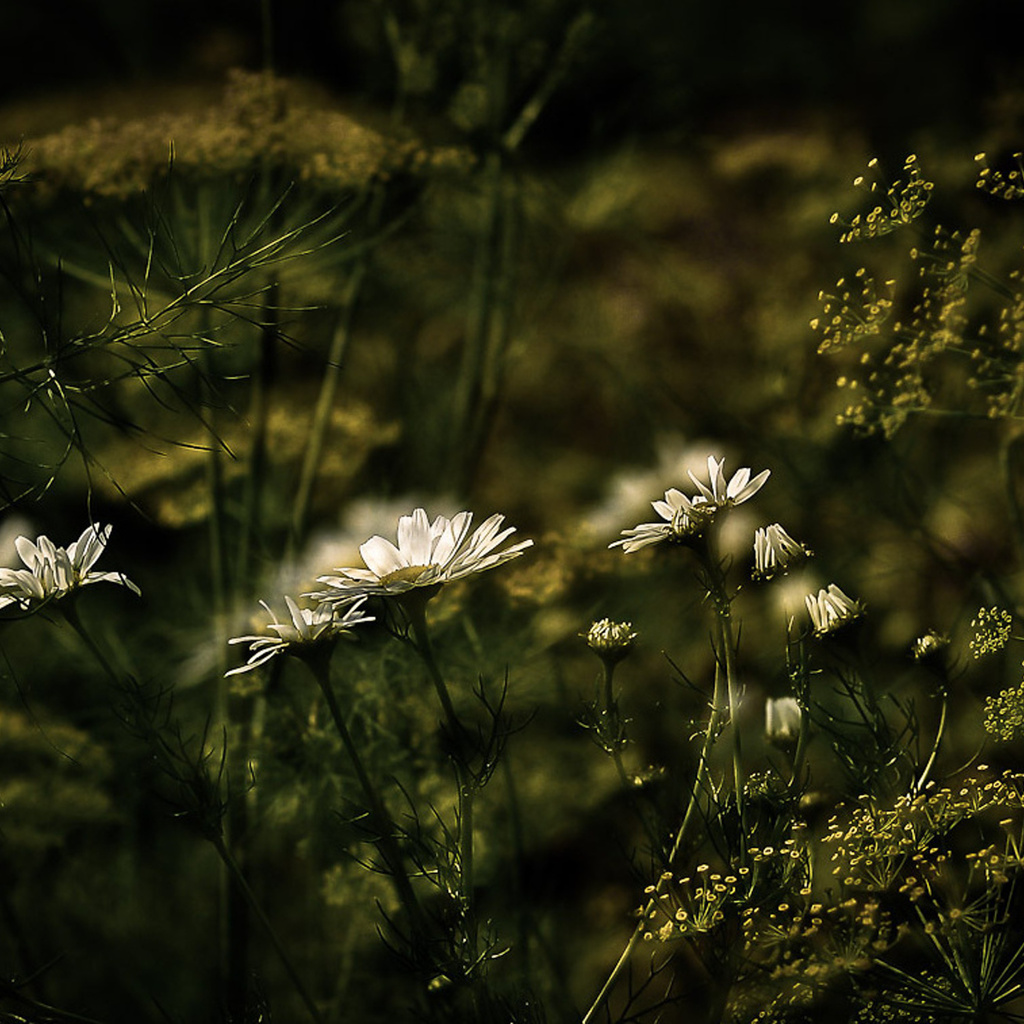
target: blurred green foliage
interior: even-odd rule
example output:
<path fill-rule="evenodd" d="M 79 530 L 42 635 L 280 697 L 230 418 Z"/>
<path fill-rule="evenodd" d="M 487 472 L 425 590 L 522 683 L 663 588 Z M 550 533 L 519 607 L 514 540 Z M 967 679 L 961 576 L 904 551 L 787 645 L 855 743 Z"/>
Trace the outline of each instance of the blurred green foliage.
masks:
<path fill-rule="evenodd" d="M 28 7 L 5 41 L 17 65 L 0 132 L 21 158 L 0 170 L 5 225 L 0 233 L 0 488 L 18 532 L 70 540 L 88 516 L 115 523 L 116 564 L 143 587 L 143 605 L 99 587 L 82 600 L 84 623 L 135 691 L 115 695 L 66 623 L 0 622 L 0 907 L 6 1020 L 298 1020 L 303 1006 L 254 918 L 239 905 L 196 821 L 214 810 L 251 885 L 329 1020 L 390 1021 L 413 1006 L 424 1019 L 578 1020 L 628 940 L 652 867 L 649 821 L 676 826 L 686 809 L 714 664 L 703 592 L 683 563 L 649 550 L 625 559 L 605 546 L 714 451 L 773 474 L 754 511 L 735 509 L 722 536 L 723 556 L 743 570 L 754 525 L 780 520 L 819 557 L 796 581 L 736 594 L 747 750 L 758 825 L 792 811 L 778 789 L 780 753 L 759 731 L 762 699 L 788 693 L 795 670 L 781 657 L 786 624 L 808 592 L 835 579 L 868 605 L 862 640 L 877 655 L 865 681 L 819 695 L 822 723 L 864 697 L 875 724 L 810 738 L 807 817 L 868 785 L 899 792 L 906 737 L 935 735 L 937 682 L 907 652 L 929 628 L 948 632 L 962 655 L 979 605 L 999 605 L 1020 618 L 1016 407 L 976 416 L 963 366 L 943 363 L 901 403 L 874 389 L 892 438 L 862 437 L 838 423 L 869 326 L 820 356 L 810 324 L 835 279 L 875 282 L 868 307 L 892 300 L 915 330 L 939 307 L 949 356 L 971 351 L 979 323 L 1018 347 L 977 357 L 989 378 L 1019 365 L 1019 211 L 974 186 L 977 149 L 1009 175 L 1024 108 L 1005 3 L 839 4 L 826 27 L 801 12 L 754 6 L 539 2 L 498 10 L 470 2 L 268 4 L 270 33 L 252 10 L 110 3 L 76 8 L 57 31 L 46 3 Z M 357 782 L 313 682 L 292 662 L 226 682 L 227 637 L 255 629 L 256 600 L 309 589 L 317 573 L 358 562 L 358 544 L 419 503 L 504 512 L 537 547 L 491 579 L 451 585 L 431 610 L 434 640 L 461 714 L 486 725 L 471 689 L 510 680 L 505 709 L 517 730 L 477 808 L 479 913 L 511 951 L 495 962 L 493 1002 L 467 1013 L 442 980 L 396 969 L 377 933 L 400 909 L 387 880 L 360 865 L 367 852 Z M 393 806 L 437 809 L 417 823 L 433 839 L 458 801 L 433 696 L 414 653 L 376 628 L 334 659 L 347 722 Z M 956 669 L 940 775 L 972 758 L 991 732 L 1006 738 L 989 760 L 1017 769 L 1017 660 L 1001 649 Z M 598 671 L 579 634 L 603 616 L 632 622 L 640 637 L 618 675 L 631 791 L 579 726 Z M 866 215 L 848 181 L 877 154 L 890 181 L 911 148 L 935 191 L 897 232 L 840 249 L 830 214 Z M 692 954 L 654 956 L 679 1004 L 648 1003 L 666 1021 L 716 1007 Z M 911 248 L 955 260 L 939 302 L 920 306 Z M 210 754 L 202 782 L 166 769 Z M 954 285 L 978 305 L 950 313 Z M 819 1012 L 835 1013 L 826 977 Z M 888 931 L 871 917 L 865 943 Z"/>

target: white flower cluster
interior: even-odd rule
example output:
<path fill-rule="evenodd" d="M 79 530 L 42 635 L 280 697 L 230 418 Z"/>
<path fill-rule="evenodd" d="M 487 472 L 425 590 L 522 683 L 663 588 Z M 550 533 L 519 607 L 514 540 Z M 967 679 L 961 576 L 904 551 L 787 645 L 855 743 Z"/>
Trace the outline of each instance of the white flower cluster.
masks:
<path fill-rule="evenodd" d="M 622 536 L 608 547 L 621 547 L 627 554 L 664 541 L 681 542 L 700 535 L 720 510 L 744 503 L 760 490 L 770 475 L 767 469 L 753 476 L 750 468 L 744 466 L 727 479 L 724 470 L 724 460 L 710 455 L 707 461 L 708 483 L 701 481 L 690 470 L 688 474 L 698 493 L 689 496 L 674 487 L 666 491 L 663 500 L 652 501 L 652 506 L 661 518 L 659 522 L 642 523 L 622 531 Z M 754 539 L 754 563 L 752 574 L 753 580 L 768 580 L 787 571 L 796 562 L 813 556 L 813 551 L 795 539 L 777 522 L 756 531 Z M 814 634 L 821 637 L 836 631 L 839 627 L 863 614 L 863 606 L 843 593 L 834 583 L 817 593 L 806 595 L 805 601 Z"/>

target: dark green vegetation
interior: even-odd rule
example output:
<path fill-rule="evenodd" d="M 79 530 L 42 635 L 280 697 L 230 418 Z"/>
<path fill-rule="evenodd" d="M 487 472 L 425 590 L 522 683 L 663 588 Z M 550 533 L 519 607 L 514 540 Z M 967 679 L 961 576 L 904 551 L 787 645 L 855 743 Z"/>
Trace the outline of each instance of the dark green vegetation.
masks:
<path fill-rule="evenodd" d="M 69 544 L 92 522 L 115 526 L 97 570 L 122 570 L 143 592 L 99 585 L 41 602 L 6 601 L 0 615 L 0 1021 L 343 1021 L 1000 1020 L 1020 1014 L 1021 672 L 1021 395 L 1024 388 L 1020 91 L 1004 5 L 948 2 L 837 7 L 829 29 L 793 14 L 722 6 L 529 3 L 513 14 L 482 3 L 310 3 L 238 13 L 107 3 L 62 23 L 34 4 L 4 42 L 17 68 L 0 122 L 0 270 L 0 565 L 17 566 L 16 535 Z M 358 546 L 419 506 L 436 515 L 500 513 L 535 545 L 509 564 L 447 584 L 427 603 L 371 598 L 375 619 L 326 659 L 275 657 L 257 671 L 224 677 L 248 652 L 227 639 L 256 632 L 325 573 L 360 564 Z M 606 549 L 623 528 L 658 520 L 649 502 L 708 481 L 707 454 L 773 474 L 760 492 L 691 533 L 627 554 Z M 816 556 L 786 578 L 752 584 L 754 528 L 778 521 Z M 835 582 L 867 611 L 832 634 L 813 637 L 803 597 Z M 606 616 L 638 633 L 623 660 L 580 637 Z M 800 717 L 765 730 L 768 701 L 796 699 Z"/>

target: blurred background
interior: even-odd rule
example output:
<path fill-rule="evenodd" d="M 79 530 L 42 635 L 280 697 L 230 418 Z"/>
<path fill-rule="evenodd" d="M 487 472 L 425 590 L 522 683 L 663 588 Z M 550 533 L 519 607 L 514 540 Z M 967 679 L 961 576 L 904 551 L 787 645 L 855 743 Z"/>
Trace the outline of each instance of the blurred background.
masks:
<path fill-rule="evenodd" d="M 357 545 L 410 510 L 502 512 L 536 548 L 473 592 L 455 588 L 437 611 L 439 644 L 463 686 L 512 666 L 511 711 L 534 720 L 509 746 L 509 778 L 495 780 L 485 818 L 518 838 L 482 849 L 480 875 L 499 928 L 536 951 L 551 1019 L 573 1019 L 621 951 L 645 869 L 637 830 L 607 761 L 576 724 L 598 668 L 578 635 L 600 616 L 632 621 L 642 639 L 620 672 L 635 732 L 630 765 L 671 823 L 694 763 L 686 739 L 704 707 L 664 656 L 705 684 L 713 666 L 699 590 L 685 561 L 607 551 L 620 530 L 651 518 L 649 503 L 715 455 L 774 475 L 757 499 L 731 517 L 722 543 L 742 576 L 754 527 L 777 519 L 819 556 L 790 590 L 741 594 L 748 724 L 756 733 L 765 697 L 787 692 L 781 638 L 805 591 L 834 581 L 867 604 L 881 691 L 928 693 L 905 659 L 909 644 L 931 627 L 963 639 L 978 604 L 1005 603 L 1016 589 L 1015 476 L 999 477 L 1000 452 L 1012 451 L 1013 422 L 988 419 L 958 368 L 934 376 L 937 415 L 912 418 L 890 437 L 836 424 L 849 399 L 834 384 L 856 358 L 818 354 L 819 293 L 867 262 L 915 299 L 914 234 L 843 246 L 830 216 L 866 208 L 850 184 L 876 157 L 884 191 L 912 152 L 936 189 L 921 234 L 980 226 L 987 272 L 1006 282 L 1019 264 L 1020 211 L 974 189 L 978 151 L 999 162 L 1022 147 L 1024 74 L 1012 0 L 871 0 L 828 5 L 544 0 L 307 0 L 221 3 L 37 0 L 5 19 L 0 143 L 20 151 L 19 180 L 6 188 L 0 410 L 3 564 L 13 565 L 18 532 L 70 543 L 92 517 L 116 525 L 105 562 L 142 585 L 143 612 L 123 593 L 92 593 L 84 613 L 127 671 L 176 690 L 178 711 L 197 727 L 226 701 L 259 758 L 261 784 L 235 828 L 252 874 L 339 1020 L 395 1019 L 364 875 L 342 854 L 357 842 L 330 813 L 345 800 L 345 764 L 302 698 L 256 684 L 221 692 L 227 637 L 253 628 L 257 599 L 302 592 L 320 572 L 358 563 Z M 0 623 L 6 662 L 0 713 L 6 977 L 35 975 L 37 997 L 107 1019 L 214 1021 L 223 1017 L 216 872 L 205 847 L 156 802 L 147 751 L 127 742 L 98 676 L 46 622 Z M 381 769 L 443 803 L 446 787 L 419 670 L 377 636 L 351 655 L 350 694 Z M 950 761 L 981 744 L 981 701 L 1018 672 L 1012 658 L 964 671 Z M 256 949 L 242 1003 L 292 1005 L 272 956 Z M 144 308 L 168 311 L 159 354 L 137 337 L 106 345 L 108 325 Z M 177 314 L 167 302 L 198 281 L 211 301 Z M 121 308 L 111 314 L 111 273 L 120 281 Z M 40 381 L 50 368 L 64 388 L 51 394 Z M 236 256 L 240 273 L 209 283 Z"/>

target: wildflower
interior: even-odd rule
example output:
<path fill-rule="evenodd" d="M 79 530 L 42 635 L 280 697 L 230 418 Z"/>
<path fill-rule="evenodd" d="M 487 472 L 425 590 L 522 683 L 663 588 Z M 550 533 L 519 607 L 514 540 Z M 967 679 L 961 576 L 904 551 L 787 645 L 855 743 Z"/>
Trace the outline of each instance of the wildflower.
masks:
<path fill-rule="evenodd" d="M 515 528 L 500 529 L 505 517 L 497 513 L 491 516 L 469 536 L 472 512 L 460 512 L 451 519 L 439 515 L 431 524 L 424 509 L 418 508 L 410 515 L 400 517 L 397 530 L 397 546 L 381 536 L 373 536 L 359 548 L 366 568 L 337 569 L 339 576 L 322 576 L 317 579 L 332 590 L 311 595 L 323 601 L 334 601 L 347 592 L 395 597 L 417 588 L 432 588 L 498 566 L 518 556 L 533 544 L 532 540 L 525 540 L 499 551 L 495 549 L 515 532 Z"/>
<path fill-rule="evenodd" d="M 760 489 L 770 474 L 770 470 L 764 470 L 752 479 L 750 468 L 741 468 L 727 483 L 724 474 L 724 460 L 709 456 L 708 461 L 709 485 L 705 485 L 689 472 L 690 477 L 700 493 L 691 498 L 674 488 L 665 491 L 665 501 L 653 501 L 652 506 L 665 522 L 647 523 L 622 531 L 622 538 L 612 543 L 610 547 L 621 546 L 627 554 L 663 540 L 680 541 L 699 535 L 718 510 L 743 503 Z"/>
<path fill-rule="evenodd" d="M 103 553 L 113 527 L 92 524 L 83 531 L 78 539 L 66 548 L 56 546 L 43 534 L 34 543 L 22 535 L 15 540 L 15 548 L 26 569 L 0 568 L 0 609 L 16 603 L 23 610 L 65 597 L 80 587 L 99 582 L 111 582 L 126 586 L 136 594 L 141 594 L 140 589 L 122 573 L 110 571 L 93 571 L 92 567 Z"/>
<path fill-rule="evenodd" d="M 782 526 L 776 523 L 756 531 L 754 541 L 755 566 L 751 576 L 757 581 L 771 579 L 777 572 L 786 573 L 790 564 L 802 558 L 811 557 L 813 553 L 807 547 L 793 539 Z"/>
<path fill-rule="evenodd" d="M 245 664 L 226 672 L 229 676 L 254 670 L 278 655 L 287 653 L 297 657 L 308 657 L 315 651 L 329 650 L 339 637 L 352 638 L 352 626 L 373 621 L 373 617 L 364 613 L 365 594 L 347 597 L 332 604 L 322 603 L 312 609 L 300 608 L 291 597 L 284 597 L 292 622 L 279 622 L 266 602 L 259 602 L 271 618 L 266 628 L 274 635 L 265 634 L 240 636 L 229 639 L 228 644 L 249 643 L 250 653 Z"/>
<path fill-rule="evenodd" d="M 1003 690 L 997 696 L 987 695 L 985 702 L 984 727 L 987 732 L 1006 742 L 1016 740 L 1024 736 L 1024 681 L 1016 686 Z"/>
<path fill-rule="evenodd" d="M 816 636 L 824 636 L 834 632 L 843 625 L 860 617 L 864 612 L 864 607 L 861 603 L 850 598 L 835 584 L 830 584 L 828 588 L 819 590 L 818 595 L 806 595 L 805 600 Z"/>
<path fill-rule="evenodd" d="M 713 517 L 716 507 L 707 503 L 703 496 L 689 498 L 676 488 L 665 491 L 665 501 L 652 501 L 652 506 L 665 522 L 640 524 L 635 527 L 622 531 L 622 539 L 611 543 L 609 547 L 622 546 L 625 553 L 631 553 L 663 540 L 680 541 L 700 534 L 704 526 Z"/>
<path fill-rule="evenodd" d="M 1010 637 L 1012 625 L 1012 616 L 1010 612 L 996 607 L 982 607 L 970 624 L 976 632 L 968 644 L 975 659 L 997 651 L 1005 647 Z"/>
<path fill-rule="evenodd" d="M 688 474 L 706 502 L 720 508 L 741 504 L 749 499 L 761 489 L 770 474 L 770 470 L 764 470 L 752 479 L 750 467 L 740 468 L 726 484 L 724 469 L 724 459 L 708 456 L 708 469 L 710 486 L 703 484 L 690 470 Z"/>
<path fill-rule="evenodd" d="M 626 656 L 638 634 L 632 631 L 632 625 L 628 622 L 615 623 L 607 618 L 593 622 L 586 634 L 582 634 L 590 648 L 605 661 L 617 662 Z"/>
<path fill-rule="evenodd" d="M 765 707 L 765 733 L 768 740 L 773 741 L 789 742 L 797 739 L 800 728 L 802 713 L 799 702 L 792 696 L 779 698 L 768 698 Z"/>

